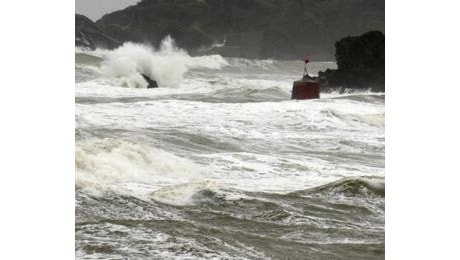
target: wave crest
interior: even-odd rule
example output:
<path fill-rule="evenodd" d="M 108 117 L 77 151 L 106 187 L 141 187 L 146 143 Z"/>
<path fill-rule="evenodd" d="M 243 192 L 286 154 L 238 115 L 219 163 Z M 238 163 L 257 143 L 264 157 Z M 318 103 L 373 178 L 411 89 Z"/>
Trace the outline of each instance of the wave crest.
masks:
<path fill-rule="evenodd" d="M 343 112 L 337 109 L 332 108 L 328 108 L 323 110 L 320 112 L 329 116 L 334 117 L 340 120 L 342 120 L 346 122 L 358 122 L 371 125 L 384 125 L 385 123 L 385 113 L 353 113 Z"/>
<path fill-rule="evenodd" d="M 82 50 L 80 49 L 76 50 L 77 62 L 86 62 L 81 57 L 91 56 L 95 59 L 103 59 L 101 66 L 97 69 L 102 81 L 112 85 L 137 88 L 145 88 L 148 84 L 140 74 L 144 74 L 157 81 L 159 87 L 175 87 L 179 86 L 183 79 L 185 74 L 189 69 L 194 68 L 219 69 L 224 66 L 228 65 L 225 59 L 218 55 L 214 55 L 198 57 L 192 57 L 184 50 L 177 47 L 173 39 L 168 35 L 161 43 L 158 50 L 149 45 L 129 42 L 127 42 L 115 50 L 103 50 L 99 49 L 94 51 Z"/>
<path fill-rule="evenodd" d="M 82 142 L 77 142 L 75 150 L 76 182 L 76 188 L 85 190 L 91 193 L 100 194 L 106 191 L 114 190 L 132 195 L 129 186 L 142 193 L 142 187 L 147 187 L 147 193 L 172 184 L 184 183 L 201 178 L 201 171 L 193 162 L 170 153 L 132 142 L 124 140 L 108 138 L 103 139 L 89 140 Z"/>
<path fill-rule="evenodd" d="M 367 197 L 371 196 L 378 197 L 385 197 L 385 183 L 379 178 L 350 177 L 346 177 L 330 183 L 303 191 L 299 192 L 293 192 L 302 195 L 310 195 L 333 196 L 358 197 Z"/>

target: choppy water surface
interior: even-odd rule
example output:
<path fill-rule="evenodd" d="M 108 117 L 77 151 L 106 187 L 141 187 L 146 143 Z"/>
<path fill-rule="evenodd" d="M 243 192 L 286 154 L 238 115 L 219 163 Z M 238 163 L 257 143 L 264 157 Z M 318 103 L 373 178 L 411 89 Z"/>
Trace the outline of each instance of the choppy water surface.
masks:
<path fill-rule="evenodd" d="M 345 94 L 323 93 L 319 100 L 290 101 L 292 82 L 301 76 L 303 65 L 301 61 L 249 60 L 216 56 L 191 57 L 166 40 L 158 51 L 139 45 L 129 44 L 115 51 L 76 51 L 76 103 L 75 107 L 76 129 L 76 259 L 384 259 L 385 159 L 385 97 L 383 93 L 359 92 Z M 157 79 L 160 89 L 146 89 L 139 72 Z M 324 62 L 309 64 L 310 74 L 333 67 L 335 63 Z"/>

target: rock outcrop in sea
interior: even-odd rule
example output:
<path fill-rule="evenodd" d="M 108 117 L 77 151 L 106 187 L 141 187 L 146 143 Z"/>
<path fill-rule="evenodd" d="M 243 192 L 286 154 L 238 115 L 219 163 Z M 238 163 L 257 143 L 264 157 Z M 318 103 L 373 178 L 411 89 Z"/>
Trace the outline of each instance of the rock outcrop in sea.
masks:
<path fill-rule="evenodd" d="M 121 42 L 129 41 L 140 42 L 147 42 L 157 47 L 162 39 L 168 35 L 175 39 L 178 46 L 186 50 L 193 55 L 218 54 L 225 56 L 249 58 L 300 59 L 307 55 L 313 60 L 333 60 L 334 42 L 349 35 L 356 35 L 373 30 L 384 31 L 385 0 L 355 0 L 351 1 L 335 0 L 180 0 L 142 0 L 138 4 L 119 11 L 104 15 L 100 20 L 96 21 L 97 28 L 101 29 L 103 33 Z M 85 33 L 86 38 L 80 37 L 92 44 Z M 94 41 L 96 45 L 99 41 L 106 43 L 99 39 Z"/>
<path fill-rule="evenodd" d="M 336 49 L 335 53 L 338 69 L 333 71 L 329 69 L 324 72 L 319 72 L 319 77 L 321 88 L 372 88 L 373 91 L 385 91 L 385 37 L 383 33 L 379 31 L 370 31 L 359 36 L 351 37 L 347 37 L 340 40 L 335 44 Z"/>

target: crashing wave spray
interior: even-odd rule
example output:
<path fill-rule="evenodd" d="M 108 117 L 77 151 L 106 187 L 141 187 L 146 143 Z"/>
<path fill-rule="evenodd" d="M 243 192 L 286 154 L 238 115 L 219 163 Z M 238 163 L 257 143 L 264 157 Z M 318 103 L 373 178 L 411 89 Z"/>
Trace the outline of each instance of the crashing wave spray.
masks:
<path fill-rule="evenodd" d="M 102 65 L 101 70 L 102 75 L 109 78 L 116 78 L 121 80 L 122 85 L 130 87 L 146 87 L 147 83 L 140 74 L 144 74 L 157 81 L 160 87 L 173 87 L 178 85 L 182 81 L 184 73 L 188 70 L 186 65 L 190 57 L 185 51 L 176 47 L 172 38 L 168 35 L 161 43 L 158 51 L 151 47 L 143 44 L 139 44 L 128 42 L 124 44 L 120 47 L 110 52 L 105 53 L 105 59 Z"/>
<path fill-rule="evenodd" d="M 176 87 L 180 84 L 189 68 L 199 67 L 203 67 L 211 69 L 219 69 L 228 64 L 221 56 L 217 55 L 208 56 L 203 60 L 199 57 L 190 57 L 186 51 L 177 47 L 171 37 L 167 36 L 160 44 L 160 48 L 156 51 L 153 47 L 143 44 L 133 43 L 129 42 L 125 43 L 120 47 L 112 51 L 103 51 L 100 55 L 105 59 L 101 67 L 100 72 L 105 79 L 113 80 L 117 81 L 115 85 L 121 85 L 129 87 L 147 87 L 147 83 L 141 75 L 141 73 L 146 75 L 152 79 L 156 80 L 160 87 Z"/>

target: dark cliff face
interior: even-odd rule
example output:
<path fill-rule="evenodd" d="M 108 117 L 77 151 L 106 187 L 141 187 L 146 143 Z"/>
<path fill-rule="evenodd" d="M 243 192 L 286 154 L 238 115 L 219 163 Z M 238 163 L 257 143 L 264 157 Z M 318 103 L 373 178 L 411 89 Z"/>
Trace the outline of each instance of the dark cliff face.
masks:
<path fill-rule="evenodd" d="M 93 22 L 88 18 L 82 15 L 76 14 L 75 17 L 75 45 L 92 49 L 98 47 L 110 49 L 114 48 L 120 45 L 121 43 L 120 41 L 107 34 L 103 29 L 99 27 Z"/>
<path fill-rule="evenodd" d="M 383 33 L 379 31 L 371 31 L 359 36 L 347 37 L 340 40 L 335 44 L 336 50 L 335 54 L 338 66 L 338 70 L 326 70 L 328 71 L 318 74 L 323 88 L 331 87 L 332 88 L 338 87 L 353 88 L 371 88 L 377 91 L 385 91 L 385 37 Z"/>
<path fill-rule="evenodd" d="M 334 60 L 334 42 L 338 39 L 351 35 L 356 35 L 372 30 L 384 31 L 384 0 L 245 0 L 143 0 L 136 5 L 104 16 L 96 22 L 97 26 L 121 41 L 128 41 L 149 42 L 156 46 L 168 34 L 174 38 L 179 46 L 188 50 L 193 54 L 219 53 L 229 56 L 237 56 L 253 58 L 299 59 L 308 54 L 313 60 Z M 209 48 L 212 44 L 225 42 L 225 46 L 221 47 Z"/>

